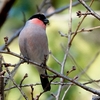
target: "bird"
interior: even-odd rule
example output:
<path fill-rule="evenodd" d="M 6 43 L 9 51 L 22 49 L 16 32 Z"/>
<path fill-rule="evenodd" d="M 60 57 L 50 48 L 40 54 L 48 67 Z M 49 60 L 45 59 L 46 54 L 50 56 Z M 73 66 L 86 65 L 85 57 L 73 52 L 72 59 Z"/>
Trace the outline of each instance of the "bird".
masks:
<path fill-rule="evenodd" d="M 44 67 L 36 66 L 36 67 L 38 71 L 40 76 L 40 80 L 42 85 L 43 90 L 46 92 L 46 91 L 50 91 L 51 88 L 50 83 L 47 76 L 46 63 L 48 59 L 49 53 L 48 45 L 48 41 L 46 33 L 46 27 L 48 23 L 49 25 L 49 21 L 44 14 L 40 13 L 38 13 L 33 15 L 27 20 L 29 21 L 26 21 L 25 25 L 21 31 L 19 35 L 19 46 L 21 53 L 23 56 L 25 58 L 32 61 L 42 65 Z"/>

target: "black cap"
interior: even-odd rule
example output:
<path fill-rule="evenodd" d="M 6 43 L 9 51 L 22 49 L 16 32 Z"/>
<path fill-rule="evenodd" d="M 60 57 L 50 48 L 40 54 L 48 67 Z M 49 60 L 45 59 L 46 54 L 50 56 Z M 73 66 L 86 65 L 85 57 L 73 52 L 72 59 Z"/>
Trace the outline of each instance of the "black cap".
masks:
<path fill-rule="evenodd" d="M 49 22 L 49 21 L 44 14 L 39 13 L 37 14 L 36 14 L 30 17 L 29 20 L 34 19 L 32 18 L 37 18 L 42 21 L 45 25 L 50 23 Z"/>

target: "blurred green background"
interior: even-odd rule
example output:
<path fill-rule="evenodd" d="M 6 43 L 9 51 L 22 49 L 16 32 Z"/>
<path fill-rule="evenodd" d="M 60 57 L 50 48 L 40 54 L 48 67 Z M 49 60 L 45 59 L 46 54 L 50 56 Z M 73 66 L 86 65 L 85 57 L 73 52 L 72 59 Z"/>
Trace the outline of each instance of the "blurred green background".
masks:
<path fill-rule="evenodd" d="M 77 35 L 72 43 L 72 45 L 70 51 L 70 55 L 67 60 L 64 71 L 66 72 L 67 71 L 71 70 L 72 66 L 76 66 L 76 70 L 68 76 L 73 78 L 79 74 L 92 60 L 96 54 L 100 49 L 100 38 L 99 40 L 100 34 L 100 29 L 97 29 L 91 32 L 82 32 L 78 34 Z M 23 22 L 24 17 L 27 19 L 35 13 L 37 12 L 36 5 L 40 5 L 42 1 L 43 0 L 16 0 L 16 1 L 13 6 L 9 12 L 7 19 L 3 26 L 0 30 L 0 43 L 1 47 L 4 43 L 4 42 L 3 38 L 6 36 L 11 37 L 18 29 L 24 25 L 24 20 Z M 47 32 L 49 47 L 49 49 L 56 58 L 61 62 L 62 62 L 64 55 L 64 51 L 66 48 L 67 42 L 67 38 L 63 37 L 62 38 L 58 32 L 59 30 L 65 34 L 69 33 L 68 32 L 68 28 L 69 28 L 68 24 L 69 18 L 68 9 L 66 9 L 66 10 L 58 14 L 52 15 L 54 16 L 49 17 L 50 23 L 51 24 L 47 26 Z M 15 82 L 19 84 L 21 80 L 26 73 L 28 73 L 28 77 L 24 80 L 23 84 L 30 84 L 38 82 L 40 82 L 39 76 L 37 71 L 33 66 L 33 65 L 26 64 L 22 64 L 18 69 L 14 77 Z M 91 79 L 89 77 L 96 80 L 100 78 L 100 57 L 98 54 L 98 56 L 87 71 L 81 76 L 79 81 L 82 82 L 86 82 Z M 64 100 L 84 100 L 84 96 L 86 100 L 91 100 L 92 96 L 92 93 L 90 93 L 76 86 L 72 86 L 69 90 Z M 77 11 L 80 10 L 84 12 L 87 10 L 81 5 L 78 5 L 72 8 L 72 31 L 76 31 L 74 30 L 76 29 L 78 24 L 82 18 L 78 18 L 76 14 Z M 91 16 L 87 16 L 81 26 L 81 28 L 86 28 L 86 29 L 100 25 L 100 21 Z M 24 99 L 18 89 L 12 89 L 12 90 L 5 92 L 6 96 L 5 100 L 24 100 Z M 52 0 L 52 6 L 48 11 L 48 13 L 52 12 L 57 9 L 64 6 L 69 4 L 69 0 Z M 50 94 L 52 93 L 57 94 L 58 86 L 59 85 L 52 85 L 51 91 L 43 94 L 40 99 L 41 100 L 55 100 Z M 50 67 L 58 72 L 60 72 L 61 67 L 57 64 L 57 62 L 53 59 L 51 55 L 49 56 L 48 65 Z M 17 37 L 9 46 L 10 50 L 18 54 L 20 54 L 18 43 L 18 39 Z M 4 55 L 4 58 L 5 62 L 14 64 L 18 62 L 20 60 L 19 59 L 10 55 Z M 92 5 L 92 9 L 99 12 L 100 8 L 100 1 L 96 0 Z M 27 88 L 23 88 L 23 90 L 28 98 L 30 98 L 29 100 L 31 100 L 31 89 L 30 87 L 25 87 Z M 34 87 L 34 97 L 42 91 L 42 87 L 39 85 L 35 86 Z M 92 85 L 87 85 L 98 89 L 99 89 L 99 85 L 94 84 Z M 6 88 L 12 87 L 13 83 L 9 81 L 9 83 Z M 66 87 L 65 86 L 61 93 L 61 97 L 66 89 L 68 88 Z M 54 80 L 54 82 L 60 80 L 58 78 Z M 48 71 L 49 75 L 52 75 L 52 73 Z M 73 2 L 77 1 L 78 0 L 73 0 Z M 14 68 L 10 68 L 11 70 Z M 86 3 L 89 4 L 90 2 Z"/>

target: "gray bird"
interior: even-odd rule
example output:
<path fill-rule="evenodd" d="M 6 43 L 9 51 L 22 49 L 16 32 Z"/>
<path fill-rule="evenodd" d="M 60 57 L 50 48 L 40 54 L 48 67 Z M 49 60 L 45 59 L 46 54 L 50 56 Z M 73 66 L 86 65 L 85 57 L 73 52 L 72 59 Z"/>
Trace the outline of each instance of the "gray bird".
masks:
<path fill-rule="evenodd" d="M 23 56 L 29 60 L 33 60 L 31 61 L 36 62 L 39 64 L 41 64 L 44 66 L 42 67 L 36 66 L 36 68 L 37 68 L 40 75 L 40 78 L 42 86 L 45 92 L 46 91 L 50 91 L 51 87 L 50 88 L 50 83 L 47 76 L 47 72 L 45 68 L 45 65 L 48 58 L 49 53 L 48 46 L 48 42 L 46 34 L 46 26 L 49 22 L 49 20 L 44 16 L 46 15 L 40 14 L 36 14 L 32 16 L 26 23 L 24 27 L 20 33 L 19 38 L 19 44 L 20 50 Z"/>

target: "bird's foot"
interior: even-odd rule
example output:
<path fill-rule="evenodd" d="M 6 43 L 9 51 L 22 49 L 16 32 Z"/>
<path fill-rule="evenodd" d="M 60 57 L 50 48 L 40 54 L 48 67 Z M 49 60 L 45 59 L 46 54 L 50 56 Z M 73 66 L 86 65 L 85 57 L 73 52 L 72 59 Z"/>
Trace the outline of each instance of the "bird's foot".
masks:
<path fill-rule="evenodd" d="M 44 68 L 45 68 L 46 64 L 42 63 L 41 62 L 41 67 Z"/>
<path fill-rule="evenodd" d="M 48 57 L 48 55 L 44 55 L 44 61 L 43 62 L 44 66 L 46 66 L 46 62 Z"/>
<path fill-rule="evenodd" d="M 29 58 L 28 57 L 24 57 L 24 61 L 28 63 L 26 64 L 29 64 Z"/>

